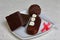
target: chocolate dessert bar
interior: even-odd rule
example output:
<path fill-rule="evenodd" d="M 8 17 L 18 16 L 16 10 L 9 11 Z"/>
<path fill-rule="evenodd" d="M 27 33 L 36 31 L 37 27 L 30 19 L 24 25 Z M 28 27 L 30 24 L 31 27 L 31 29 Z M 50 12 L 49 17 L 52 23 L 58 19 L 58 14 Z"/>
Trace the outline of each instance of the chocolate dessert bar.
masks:
<path fill-rule="evenodd" d="M 41 18 L 39 16 L 41 12 L 41 9 L 39 5 L 35 4 L 34 4 L 30 6 L 28 12 L 30 14 L 31 18 L 29 21 L 28 26 L 26 32 L 31 35 L 35 35 L 38 31 L 41 23 Z"/>
<path fill-rule="evenodd" d="M 27 21 L 28 23 L 29 17 L 30 16 L 23 14 L 22 14 L 18 11 L 6 17 L 6 19 L 8 23 L 8 25 L 9 25 L 11 30 L 13 31 L 19 27 L 26 25 Z"/>

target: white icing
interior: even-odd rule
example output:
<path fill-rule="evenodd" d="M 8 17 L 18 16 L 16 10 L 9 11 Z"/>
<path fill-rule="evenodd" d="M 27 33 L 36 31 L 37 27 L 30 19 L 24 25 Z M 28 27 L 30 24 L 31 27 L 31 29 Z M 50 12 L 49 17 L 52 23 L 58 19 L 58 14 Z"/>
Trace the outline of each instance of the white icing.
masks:
<path fill-rule="evenodd" d="M 37 15 L 35 14 L 33 14 L 32 17 L 37 17 Z"/>
<path fill-rule="evenodd" d="M 31 21 L 29 24 L 29 25 L 34 26 L 34 22 Z"/>
<path fill-rule="evenodd" d="M 33 17 L 32 16 L 31 21 L 35 21 L 35 18 Z"/>

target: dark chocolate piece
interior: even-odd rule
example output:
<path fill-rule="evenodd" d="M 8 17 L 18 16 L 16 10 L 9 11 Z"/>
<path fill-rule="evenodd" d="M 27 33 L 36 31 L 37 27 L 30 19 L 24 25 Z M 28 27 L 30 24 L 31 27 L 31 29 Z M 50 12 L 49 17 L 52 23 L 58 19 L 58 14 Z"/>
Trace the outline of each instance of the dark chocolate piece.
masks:
<path fill-rule="evenodd" d="M 34 4 L 30 6 L 28 12 L 30 15 L 35 14 L 39 15 L 41 13 L 41 9 L 39 5 L 35 4 Z"/>
<path fill-rule="evenodd" d="M 37 16 L 35 21 L 34 24 L 35 22 L 34 26 L 28 25 L 26 32 L 31 35 L 35 35 L 38 31 L 41 23 L 41 18 L 38 16 Z"/>
<path fill-rule="evenodd" d="M 22 25 L 26 25 L 25 22 L 27 23 L 29 18 L 29 16 L 24 14 L 22 14 L 18 11 L 6 17 L 6 19 L 9 25 L 11 30 L 13 31 L 19 27 L 24 26 Z M 26 16 L 27 16 L 27 17 L 26 18 Z M 24 22 L 24 20 L 25 20 L 25 21 Z"/>
<path fill-rule="evenodd" d="M 21 15 L 23 19 L 24 23 L 23 27 L 24 26 L 28 23 L 30 16 L 31 15 L 21 14 Z"/>

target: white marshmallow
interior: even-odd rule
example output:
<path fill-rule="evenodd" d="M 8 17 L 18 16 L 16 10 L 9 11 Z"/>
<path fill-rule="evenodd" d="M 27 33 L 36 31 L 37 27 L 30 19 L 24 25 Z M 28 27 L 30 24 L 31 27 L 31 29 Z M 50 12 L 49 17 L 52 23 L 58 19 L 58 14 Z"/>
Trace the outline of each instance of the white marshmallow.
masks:
<path fill-rule="evenodd" d="M 37 15 L 35 14 L 33 14 L 32 17 L 37 17 Z"/>
<path fill-rule="evenodd" d="M 34 26 L 34 22 L 30 22 L 29 25 Z"/>
<path fill-rule="evenodd" d="M 35 18 L 33 17 L 32 16 L 31 21 L 35 21 Z"/>

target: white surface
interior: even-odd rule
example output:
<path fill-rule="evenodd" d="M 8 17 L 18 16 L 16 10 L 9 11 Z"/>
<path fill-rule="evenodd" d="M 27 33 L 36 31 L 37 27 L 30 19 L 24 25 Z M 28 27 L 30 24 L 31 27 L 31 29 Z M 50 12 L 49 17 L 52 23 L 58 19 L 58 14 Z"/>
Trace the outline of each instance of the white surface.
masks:
<path fill-rule="evenodd" d="M 57 25 L 57 28 L 59 29 L 56 29 L 45 35 L 41 37 L 34 39 L 30 39 L 33 40 L 60 40 L 60 24 L 59 26 L 60 22 L 60 17 L 59 19 L 60 15 L 60 0 L 0 0 L 0 40 L 21 40 L 15 37 L 9 32 L 7 23 L 6 22 L 5 17 L 10 14 L 16 11 L 21 10 L 28 9 L 28 8 L 31 4 L 35 3 L 40 5 L 42 10 L 42 13 L 44 13 L 51 17 L 51 19 L 53 19 Z"/>

